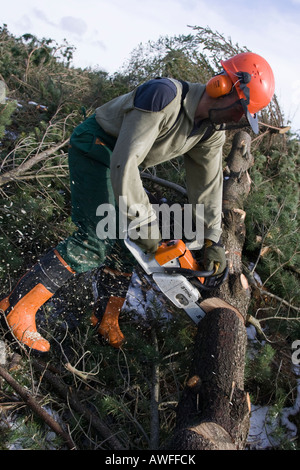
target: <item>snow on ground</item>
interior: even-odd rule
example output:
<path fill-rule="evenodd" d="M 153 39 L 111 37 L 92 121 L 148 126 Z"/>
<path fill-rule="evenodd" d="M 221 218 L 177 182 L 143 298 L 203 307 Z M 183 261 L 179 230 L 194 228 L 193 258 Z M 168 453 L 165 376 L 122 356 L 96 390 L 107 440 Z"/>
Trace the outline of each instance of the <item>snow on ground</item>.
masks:
<path fill-rule="evenodd" d="M 168 305 L 165 300 L 164 296 L 159 292 L 157 287 L 150 288 L 150 286 L 146 289 L 142 287 L 142 282 L 136 272 L 133 272 L 131 283 L 129 287 L 124 305 L 122 311 L 128 311 L 135 312 L 137 317 L 143 317 L 146 321 L 148 317 L 147 313 L 149 309 L 154 310 L 159 313 L 161 319 L 167 320 L 171 320 L 172 316 L 166 308 Z M 149 278 L 145 276 L 150 284 L 154 282 Z"/>
<path fill-rule="evenodd" d="M 251 405 L 250 429 L 248 439 L 248 444 L 250 449 L 261 450 L 271 449 L 280 445 L 281 440 L 283 437 L 291 442 L 298 436 L 298 430 L 296 425 L 290 421 L 289 417 L 294 416 L 300 412 L 300 377 L 297 380 L 297 395 L 293 406 L 288 408 L 284 408 L 281 412 L 275 415 L 271 407 L 255 405 Z M 279 427 L 283 428 L 284 436 L 279 437 L 277 432 Z M 300 376 L 300 370 L 295 371 L 296 376 Z"/>
<path fill-rule="evenodd" d="M 282 425 L 286 426 L 288 436 L 291 440 L 297 436 L 298 432 L 296 425 L 292 423 L 289 419 L 290 416 L 294 416 L 300 412 L 300 366 L 294 366 L 293 371 L 294 369 L 294 373 L 297 378 L 297 394 L 293 407 L 289 408 L 284 408 L 282 412 L 281 421 Z"/>
<path fill-rule="evenodd" d="M 270 409 L 268 406 L 263 406 L 251 405 L 250 429 L 247 442 L 250 449 L 256 450 L 260 450 L 269 449 L 278 444 L 272 436 L 276 429 L 278 422 L 274 422 L 270 423 L 268 416 Z"/>

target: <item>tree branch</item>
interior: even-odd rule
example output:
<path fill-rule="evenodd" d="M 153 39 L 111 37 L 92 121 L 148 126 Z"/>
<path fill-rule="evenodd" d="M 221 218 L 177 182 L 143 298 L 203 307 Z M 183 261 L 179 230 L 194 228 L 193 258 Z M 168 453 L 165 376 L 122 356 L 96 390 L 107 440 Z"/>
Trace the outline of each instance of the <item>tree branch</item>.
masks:
<path fill-rule="evenodd" d="M 65 432 L 63 430 L 57 421 L 54 420 L 38 403 L 25 388 L 22 387 L 1 365 L 0 367 L 0 374 L 5 380 L 18 394 L 24 400 L 25 404 L 31 408 L 33 412 L 39 416 L 51 429 L 65 441 L 67 445 L 70 450 L 77 450 L 70 436 Z"/>
<path fill-rule="evenodd" d="M 260 292 L 262 294 L 275 299 L 282 303 L 283 304 L 296 311 L 300 312 L 300 307 L 297 307 L 291 304 L 285 300 L 276 295 L 269 292 L 257 286 L 256 286 L 257 288 Z"/>
<path fill-rule="evenodd" d="M 28 170 L 38 163 L 48 158 L 48 157 L 62 148 L 69 142 L 69 138 L 62 142 L 57 145 L 37 154 L 28 160 L 21 164 L 16 168 L 5 173 L 0 177 L 0 186 L 1 186 L 11 181 L 18 179 L 20 179 L 20 175 L 24 174 Z"/>

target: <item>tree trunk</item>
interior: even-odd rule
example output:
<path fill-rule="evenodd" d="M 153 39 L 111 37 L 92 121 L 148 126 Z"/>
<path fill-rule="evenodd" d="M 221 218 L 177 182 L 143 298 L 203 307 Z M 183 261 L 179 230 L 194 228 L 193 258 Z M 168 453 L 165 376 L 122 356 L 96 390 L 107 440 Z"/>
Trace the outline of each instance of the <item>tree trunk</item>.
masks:
<path fill-rule="evenodd" d="M 241 255 L 245 239 L 245 232 L 243 203 L 250 190 L 250 179 L 247 171 L 254 162 L 250 152 L 251 139 L 248 133 L 241 131 L 235 134 L 231 151 L 227 158 L 227 164 L 224 182 L 223 203 L 223 240 L 226 250 L 229 272 L 226 282 L 208 298 L 201 303 L 201 307 L 206 311 L 206 315 L 199 325 L 195 341 L 195 350 L 188 380 L 178 406 L 176 427 L 169 448 L 180 450 L 207 450 L 244 449 L 249 430 L 250 403 L 249 396 L 244 390 L 244 373 L 247 338 L 245 323 L 250 297 L 250 293 L 247 281 L 242 272 L 242 264 Z"/>
<path fill-rule="evenodd" d="M 247 170 L 253 165 L 254 159 L 250 152 L 251 144 L 251 139 L 249 134 L 244 131 L 239 131 L 234 137 L 231 150 L 227 158 L 227 165 L 226 169 L 227 175 L 224 180 L 223 199 L 223 233 L 222 240 L 225 246 L 229 270 L 228 281 L 222 285 L 217 295 L 239 310 L 246 320 L 250 299 L 250 289 L 246 278 L 243 273 L 242 262 L 242 252 L 246 236 L 244 203 L 250 191 L 251 180 Z"/>

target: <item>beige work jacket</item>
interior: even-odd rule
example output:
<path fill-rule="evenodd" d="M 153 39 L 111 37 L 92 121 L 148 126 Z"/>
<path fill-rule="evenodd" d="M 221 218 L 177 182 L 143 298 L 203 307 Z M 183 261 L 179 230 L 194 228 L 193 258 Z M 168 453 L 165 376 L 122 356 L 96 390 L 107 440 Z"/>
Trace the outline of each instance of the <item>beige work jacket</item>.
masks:
<path fill-rule="evenodd" d="M 126 196 L 128 207 L 134 204 L 142 204 L 146 207 L 145 222 L 153 212 L 146 193 L 143 188 L 139 168 L 147 168 L 183 155 L 184 159 L 188 197 L 195 213 L 196 204 L 204 204 L 204 237 L 216 242 L 220 239 L 221 229 L 222 186 L 223 179 L 222 166 L 222 149 L 225 139 L 225 133 L 221 131 L 213 131 L 209 138 L 201 142 L 210 122 L 204 121 L 196 131 L 192 133 L 194 126 L 194 115 L 200 99 L 205 90 L 205 86 L 200 84 L 188 83 L 189 89 L 182 104 L 182 83 L 176 80 L 172 80 L 177 89 L 177 95 L 171 102 L 160 111 L 156 112 L 139 109 L 134 106 L 134 99 L 136 90 L 115 99 L 96 109 L 96 120 L 105 132 L 117 138 L 111 161 L 111 180 L 117 202 L 120 196 Z"/>

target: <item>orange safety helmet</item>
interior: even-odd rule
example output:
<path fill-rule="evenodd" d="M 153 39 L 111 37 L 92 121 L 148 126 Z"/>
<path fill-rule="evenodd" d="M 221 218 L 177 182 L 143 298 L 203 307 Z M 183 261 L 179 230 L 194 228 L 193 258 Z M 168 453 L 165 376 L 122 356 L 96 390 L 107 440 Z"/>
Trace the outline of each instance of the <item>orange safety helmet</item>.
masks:
<path fill-rule="evenodd" d="M 227 60 L 220 62 L 223 68 L 229 76 L 235 87 L 240 98 L 247 99 L 242 86 L 243 82 L 238 72 L 245 72 L 250 75 L 250 79 L 247 84 L 250 94 L 248 106 L 248 110 L 252 115 L 267 106 L 270 102 L 273 96 L 275 88 L 275 84 L 273 72 L 270 66 L 266 60 L 257 54 L 250 52 L 246 52 L 238 54 Z"/>
<path fill-rule="evenodd" d="M 237 92 L 242 104 L 246 116 L 253 129 L 258 129 L 257 119 L 254 115 L 269 104 L 274 94 L 275 88 L 275 82 L 273 72 L 267 61 L 259 55 L 251 52 L 247 52 L 238 54 L 227 60 L 221 62 L 222 67 L 231 80 Z"/>

